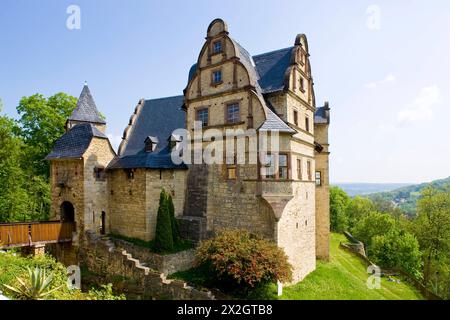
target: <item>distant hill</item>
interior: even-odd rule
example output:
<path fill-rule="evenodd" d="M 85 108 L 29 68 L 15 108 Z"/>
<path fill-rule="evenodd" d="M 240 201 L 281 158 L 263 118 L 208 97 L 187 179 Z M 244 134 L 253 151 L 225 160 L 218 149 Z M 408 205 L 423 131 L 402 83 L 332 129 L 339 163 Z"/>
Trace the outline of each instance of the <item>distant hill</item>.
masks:
<path fill-rule="evenodd" d="M 349 196 L 353 197 L 358 195 L 363 196 L 375 193 L 392 191 L 406 186 L 410 186 L 412 184 L 400 183 L 335 183 L 334 186 L 337 186 L 344 190 Z"/>
<path fill-rule="evenodd" d="M 429 183 L 425 183 L 403 187 L 391 191 L 385 192 L 381 192 L 369 194 L 368 197 L 373 199 L 377 197 L 380 197 L 385 200 L 393 203 L 409 215 L 414 216 L 416 213 L 416 203 L 420 196 L 421 191 L 425 188 L 429 186 L 439 189 L 443 189 L 445 185 L 450 184 L 450 177 L 446 178 L 447 179 L 436 180 Z"/>

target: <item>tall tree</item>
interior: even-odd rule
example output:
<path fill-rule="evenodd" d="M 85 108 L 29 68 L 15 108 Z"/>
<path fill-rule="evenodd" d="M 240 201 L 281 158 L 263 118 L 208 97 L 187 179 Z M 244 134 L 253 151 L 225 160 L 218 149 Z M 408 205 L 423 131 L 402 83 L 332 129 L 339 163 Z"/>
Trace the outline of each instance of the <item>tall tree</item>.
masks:
<path fill-rule="evenodd" d="M 0 116 L 0 184 L 1 188 L 0 195 L 0 222 L 9 222 L 17 220 L 24 220 L 27 213 L 27 201 L 28 195 L 26 191 L 23 187 L 25 179 L 20 163 L 21 158 L 23 154 L 24 145 L 21 139 L 15 134 L 18 130 L 17 124 L 11 119 L 5 116 Z"/>
<path fill-rule="evenodd" d="M 348 223 L 346 215 L 346 209 L 350 201 L 350 198 L 345 191 L 338 187 L 330 187 L 330 226 L 332 231 L 339 232 L 345 231 L 348 227 Z"/>
<path fill-rule="evenodd" d="M 357 223 L 359 221 L 372 212 L 375 211 L 375 207 L 373 203 L 370 199 L 361 197 L 357 196 L 351 200 L 346 208 L 346 214 L 348 221 L 348 227 L 353 233 L 353 229 Z"/>
<path fill-rule="evenodd" d="M 37 94 L 27 97 L 22 98 L 17 108 L 19 114 L 20 134 L 27 146 L 27 157 L 23 160 L 27 162 L 27 167 L 32 168 L 32 174 L 42 176 L 48 178 L 49 174 L 49 164 L 44 159 L 47 154 L 51 151 L 55 142 L 64 132 L 65 122 L 75 108 L 76 107 L 77 99 L 64 93 L 58 93 L 46 99 L 43 95 Z"/>
<path fill-rule="evenodd" d="M 426 285 L 430 285 L 430 281 L 433 274 L 440 273 L 440 268 L 445 266 L 450 259 L 450 191 L 448 187 L 443 191 L 432 188 L 428 188 L 422 191 L 422 197 L 418 202 L 418 215 L 413 224 L 413 230 L 418 239 L 419 243 L 424 254 L 424 281 Z"/>
<path fill-rule="evenodd" d="M 159 206 L 157 214 L 157 221 L 155 235 L 155 250 L 159 252 L 165 252 L 173 250 L 173 243 L 172 224 L 171 220 L 168 206 L 167 195 L 164 189 L 162 189 L 160 195 Z"/>

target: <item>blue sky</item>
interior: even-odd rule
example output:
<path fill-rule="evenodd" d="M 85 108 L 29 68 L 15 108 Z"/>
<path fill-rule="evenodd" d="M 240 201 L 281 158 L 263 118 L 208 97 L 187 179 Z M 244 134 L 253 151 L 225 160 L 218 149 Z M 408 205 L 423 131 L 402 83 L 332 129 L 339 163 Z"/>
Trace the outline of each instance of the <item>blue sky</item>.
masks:
<path fill-rule="evenodd" d="M 78 96 L 86 79 L 99 109 L 106 115 L 111 139 L 116 146 L 139 98 L 153 98 L 181 94 L 186 84 L 189 67 L 195 62 L 204 40 L 208 24 L 218 16 L 228 23 L 230 35 L 237 40 L 253 55 L 293 45 L 296 33 L 306 33 L 308 37 L 317 103 L 329 100 L 332 108 L 332 125 L 330 129 L 331 153 L 331 181 L 336 182 L 421 182 L 450 176 L 450 107 L 449 103 L 450 45 L 450 2 L 446 0 L 333 1 L 329 0 L 309 1 L 183 1 L 27 0 L 0 0 L 0 97 L 4 103 L 4 113 L 16 117 L 15 109 L 21 97 L 37 93 L 48 96 L 61 91 Z M 68 5 L 79 5 L 81 12 L 81 30 L 69 30 L 66 26 Z"/>

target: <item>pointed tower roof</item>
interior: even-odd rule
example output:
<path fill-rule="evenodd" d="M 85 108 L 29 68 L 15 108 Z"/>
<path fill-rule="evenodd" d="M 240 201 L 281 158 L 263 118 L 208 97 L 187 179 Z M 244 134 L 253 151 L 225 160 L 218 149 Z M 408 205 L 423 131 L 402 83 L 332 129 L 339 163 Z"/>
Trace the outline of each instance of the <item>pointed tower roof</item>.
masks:
<path fill-rule="evenodd" d="M 70 121 L 87 122 L 91 123 L 106 124 L 106 122 L 102 119 L 91 94 L 86 82 L 78 100 L 76 108 L 68 119 Z"/>

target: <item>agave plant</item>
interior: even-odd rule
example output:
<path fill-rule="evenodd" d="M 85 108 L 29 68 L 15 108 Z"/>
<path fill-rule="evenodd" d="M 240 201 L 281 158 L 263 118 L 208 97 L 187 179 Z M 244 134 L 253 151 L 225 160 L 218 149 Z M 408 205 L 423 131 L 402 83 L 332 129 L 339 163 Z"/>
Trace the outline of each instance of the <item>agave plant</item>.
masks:
<path fill-rule="evenodd" d="M 18 277 L 16 278 L 20 285 L 18 287 L 14 287 L 7 285 L 3 286 L 16 295 L 17 298 L 24 300 L 43 300 L 47 296 L 57 290 L 61 288 L 62 286 L 55 288 L 50 290 L 50 286 L 52 282 L 53 278 L 53 273 L 47 276 L 45 270 L 36 267 L 34 271 L 27 267 L 29 278 L 28 282 Z"/>

